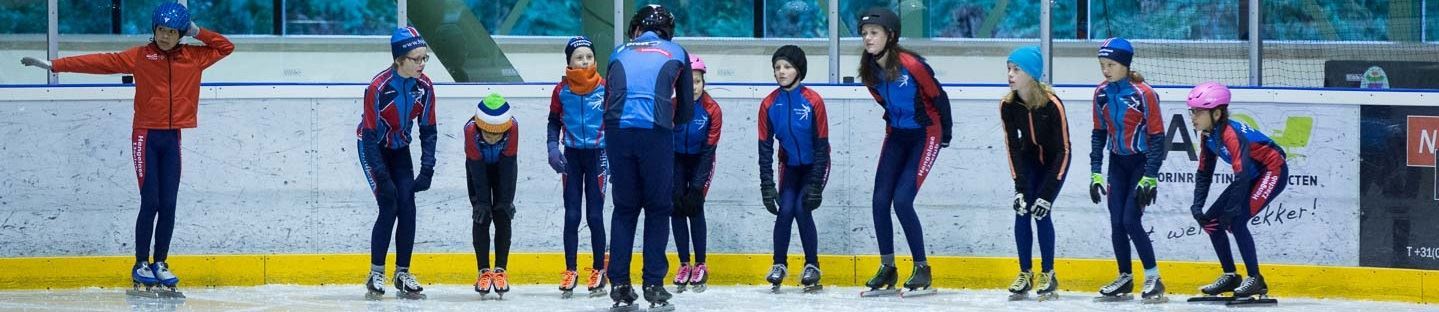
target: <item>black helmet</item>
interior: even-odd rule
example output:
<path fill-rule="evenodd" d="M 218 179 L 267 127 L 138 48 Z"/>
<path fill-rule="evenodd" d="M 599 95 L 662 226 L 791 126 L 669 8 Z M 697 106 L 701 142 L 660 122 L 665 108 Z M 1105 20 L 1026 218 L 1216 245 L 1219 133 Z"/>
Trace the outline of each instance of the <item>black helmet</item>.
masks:
<path fill-rule="evenodd" d="M 859 16 L 859 29 L 868 24 L 878 25 L 884 28 L 890 32 L 890 41 L 897 41 L 901 31 L 900 20 L 896 13 L 884 7 L 875 7 L 866 11 Z"/>
<path fill-rule="evenodd" d="M 796 68 L 797 74 L 795 83 L 802 81 L 805 77 L 807 73 L 807 58 L 805 52 L 799 47 L 795 45 L 786 45 L 781 47 L 773 54 L 771 64 L 781 59 L 788 61 L 792 66 Z"/>
<path fill-rule="evenodd" d="M 657 4 L 651 4 L 642 8 L 632 17 L 629 28 L 632 34 L 635 30 L 646 31 L 654 31 L 665 40 L 671 40 L 674 34 L 675 24 L 675 19 L 673 14 L 667 9 L 661 5 Z"/>

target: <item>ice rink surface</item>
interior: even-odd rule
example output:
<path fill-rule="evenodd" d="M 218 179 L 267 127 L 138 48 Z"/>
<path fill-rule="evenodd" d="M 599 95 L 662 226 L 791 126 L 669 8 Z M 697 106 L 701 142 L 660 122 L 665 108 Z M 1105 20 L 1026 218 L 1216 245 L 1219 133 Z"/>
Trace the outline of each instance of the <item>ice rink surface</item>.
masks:
<path fill-rule="evenodd" d="M 182 300 L 129 298 L 122 289 L 100 288 L 0 292 L 0 311 L 33 310 L 58 311 L 418 311 L 515 311 L 538 312 L 573 311 L 606 311 L 612 302 L 608 297 L 591 298 L 580 288 L 572 299 L 562 299 L 554 286 L 518 285 L 502 300 L 482 300 L 466 285 L 432 285 L 426 289 L 427 300 L 402 300 L 394 297 L 393 288 L 381 301 L 365 301 L 362 285 L 324 286 L 267 285 L 255 287 L 196 288 L 184 290 L 188 298 Z M 1137 301 L 1118 303 L 1097 303 L 1092 301 L 1092 293 L 1065 292 L 1057 301 L 1006 301 L 1007 292 L 1000 290 L 942 290 L 936 295 L 913 298 L 859 298 L 860 287 L 831 287 L 818 294 L 804 294 L 796 287 L 788 287 L 779 294 L 771 294 L 766 286 L 713 286 L 704 293 L 687 292 L 676 295 L 672 302 L 679 311 L 1050 311 L 1229 311 L 1233 309 L 1224 306 L 1185 303 L 1186 295 L 1172 295 L 1169 304 L 1145 305 Z M 1439 311 L 1439 306 L 1397 303 L 1294 298 L 1279 298 L 1278 307 L 1249 307 L 1240 310 L 1313 312 L 1322 311 L 1372 312 L 1385 311 Z"/>

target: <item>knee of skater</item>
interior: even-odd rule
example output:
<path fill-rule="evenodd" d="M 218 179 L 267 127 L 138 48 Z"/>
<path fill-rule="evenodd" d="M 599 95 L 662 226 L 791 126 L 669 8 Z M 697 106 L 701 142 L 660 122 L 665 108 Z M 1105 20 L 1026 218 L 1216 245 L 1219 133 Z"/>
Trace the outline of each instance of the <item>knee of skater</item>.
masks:
<path fill-rule="evenodd" d="M 1138 220 L 1126 220 L 1123 224 L 1124 228 L 1128 231 L 1132 232 L 1137 231 L 1143 232 L 1144 231 L 1142 222 Z"/>

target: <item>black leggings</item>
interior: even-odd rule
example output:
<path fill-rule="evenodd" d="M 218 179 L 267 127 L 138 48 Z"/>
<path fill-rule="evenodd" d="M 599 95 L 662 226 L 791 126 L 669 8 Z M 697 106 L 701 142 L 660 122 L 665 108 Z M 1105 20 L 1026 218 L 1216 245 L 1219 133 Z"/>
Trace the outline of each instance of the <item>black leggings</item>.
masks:
<path fill-rule="evenodd" d="M 491 268 L 489 259 L 490 235 L 490 224 L 494 224 L 495 232 L 494 236 L 495 242 L 495 268 L 507 268 L 507 260 L 511 243 L 511 217 L 508 213 L 494 212 L 492 220 L 486 220 L 482 223 L 476 223 L 472 228 L 473 249 L 476 255 L 479 270 Z"/>

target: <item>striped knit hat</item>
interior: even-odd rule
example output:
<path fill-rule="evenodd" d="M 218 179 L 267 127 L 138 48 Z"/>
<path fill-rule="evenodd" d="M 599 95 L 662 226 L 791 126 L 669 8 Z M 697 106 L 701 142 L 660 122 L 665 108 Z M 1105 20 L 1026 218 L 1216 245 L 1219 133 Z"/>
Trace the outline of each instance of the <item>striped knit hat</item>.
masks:
<path fill-rule="evenodd" d="M 497 93 L 491 93 L 479 103 L 474 119 L 477 127 L 486 132 L 493 133 L 503 133 L 509 130 L 513 123 L 510 111 L 511 107 L 503 97 Z"/>

